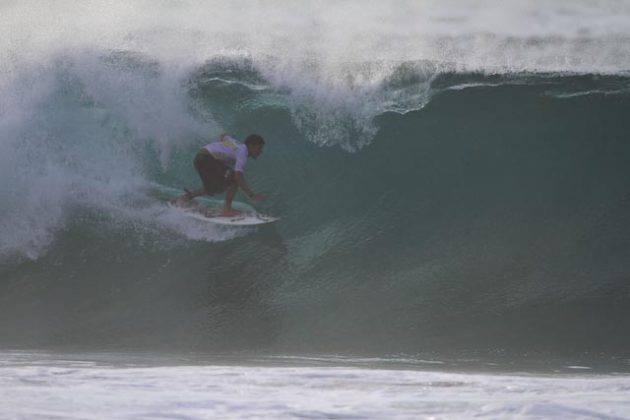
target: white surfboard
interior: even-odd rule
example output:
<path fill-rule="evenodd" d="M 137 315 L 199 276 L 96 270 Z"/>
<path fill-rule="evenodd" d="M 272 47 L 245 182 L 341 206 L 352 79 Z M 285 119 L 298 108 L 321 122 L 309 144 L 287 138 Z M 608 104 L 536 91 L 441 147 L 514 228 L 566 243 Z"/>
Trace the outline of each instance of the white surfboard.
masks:
<path fill-rule="evenodd" d="M 239 203 L 232 206 L 242 212 L 238 215 L 234 216 L 222 216 L 222 207 L 216 206 L 208 206 L 194 201 L 191 203 L 182 203 L 175 201 L 169 201 L 168 206 L 181 212 L 188 217 L 201 221 L 206 222 L 224 225 L 241 226 L 251 226 L 265 224 L 277 221 L 279 218 L 266 215 L 256 212 L 249 206 L 243 203 Z M 243 207 L 248 207 L 251 209 L 243 209 Z"/>
<path fill-rule="evenodd" d="M 149 194 L 161 200 L 166 201 L 168 206 L 173 209 L 179 211 L 186 216 L 200 221 L 224 225 L 241 226 L 251 226 L 269 223 L 279 220 L 279 218 L 266 215 L 259 213 L 250 205 L 246 203 L 234 201 L 231 206 L 236 210 L 242 212 L 239 215 L 230 217 L 221 215 L 224 200 L 207 197 L 197 197 L 191 202 L 178 202 L 177 199 L 183 194 L 181 190 L 157 184 L 150 185 Z"/>

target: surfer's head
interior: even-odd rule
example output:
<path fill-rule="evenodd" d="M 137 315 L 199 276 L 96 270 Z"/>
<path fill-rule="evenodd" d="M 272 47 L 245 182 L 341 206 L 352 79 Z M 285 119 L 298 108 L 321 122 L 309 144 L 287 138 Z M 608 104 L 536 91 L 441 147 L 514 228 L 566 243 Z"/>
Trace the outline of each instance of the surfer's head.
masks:
<path fill-rule="evenodd" d="M 265 141 L 261 135 L 255 134 L 250 134 L 245 140 L 245 144 L 247 147 L 249 156 L 255 159 L 262 153 L 263 146 L 265 145 Z"/>

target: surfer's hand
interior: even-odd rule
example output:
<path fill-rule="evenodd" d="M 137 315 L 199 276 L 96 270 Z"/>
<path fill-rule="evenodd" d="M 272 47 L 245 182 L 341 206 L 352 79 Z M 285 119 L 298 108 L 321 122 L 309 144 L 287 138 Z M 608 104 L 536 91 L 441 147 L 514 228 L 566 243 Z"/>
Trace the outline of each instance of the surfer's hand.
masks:
<path fill-rule="evenodd" d="M 258 193 L 255 193 L 250 196 L 250 198 L 254 201 L 261 201 L 266 199 L 266 196 L 262 194 Z"/>

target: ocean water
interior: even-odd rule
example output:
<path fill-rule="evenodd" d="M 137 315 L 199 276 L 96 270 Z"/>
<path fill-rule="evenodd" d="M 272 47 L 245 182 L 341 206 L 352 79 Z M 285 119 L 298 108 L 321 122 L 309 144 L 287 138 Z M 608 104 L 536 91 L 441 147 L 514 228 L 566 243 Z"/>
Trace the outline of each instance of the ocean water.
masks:
<path fill-rule="evenodd" d="M 592 375 L 588 377 L 568 374 L 534 375 L 523 373 L 500 374 L 410 370 L 406 368 L 380 369 L 360 367 L 361 361 L 345 359 L 346 366 L 336 366 L 325 358 L 276 358 L 272 361 L 261 358 L 253 360 L 215 359 L 211 364 L 201 363 L 193 357 L 152 357 L 124 354 L 59 354 L 18 352 L 0 354 L 0 402 L 3 418 L 133 419 L 142 418 L 258 418 L 373 419 L 396 418 L 407 419 L 430 418 L 528 418 L 615 419 L 626 418 L 630 405 L 627 397 L 630 385 L 626 377 Z"/>
<path fill-rule="evenodd" d="M 66 399 L 78 387 L 96 387 L 79 413 L 97 413 L 125 394 L 125 386 L 153 390 L 138 396 L 150 410 L 133 411 L 133 395 L 114 417 L 152 417 L 163 409 L 175 416 L 347 417 L 583 417 L 630 416 L 630 409 L 615 397 L 628 390 L 630 366 L 630 139 L 630 3 L 612 0 L 544 1 L 315 1 L 164 1 L 3 2 L 0 6 L 0 339 L 4 417 L 68 417 L 78 407 Z M 262 157 L 248 164 L 247 177 L 253 189 L 269 196 L 257 208 L 282 220 L 257 229 L 227 228 L 187 219 L 165 206 L 156 192 L 200 185 L 191 162 L 198 148 L 225 131 L 241 138 L 256 131 L 268 140 Z M 206 380 L 219 384 L 217 399 L 229 405 L 226 395 L 243 391 L 242 411 L 216 412 L 212 405 L 197 406 L 195 393 Z M 168 392 L 167 380 L 191 390 L 190 405 L 156 406 Z M 35 396 L 44 390 L 59 404 L 43 412 Z M 257 399 L 272 382 L 286 391 L 264 400 Z M 572 400 L 557 389 L 586 393 L 584 400 Z M 380 400 L 385 411 L 363 411 Z M 309 401 L 309 377 L 319 396 Z M 425 405 L 418 403 L 418 393 L 428 396 Z"/>

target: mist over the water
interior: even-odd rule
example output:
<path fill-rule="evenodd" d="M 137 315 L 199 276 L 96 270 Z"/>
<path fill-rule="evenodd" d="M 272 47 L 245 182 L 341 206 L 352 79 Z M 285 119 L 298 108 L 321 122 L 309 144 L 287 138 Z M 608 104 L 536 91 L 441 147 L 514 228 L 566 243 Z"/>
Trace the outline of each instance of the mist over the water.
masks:
<path fill-rule="evenodd" d="M 629 207 L 630 5 L 617 1 L 488 1 L 308 2 L 262 1 L 205 2 L 165 1 L 5 2 L 0 7 L 0 345 L 7 347 L 81 346 L 103 348 L 171 348 L 206 351 L 249 350 L 269 352 L 375 354 L 476 351 L 627 355 L 630 284 L 630 232 Z M 190 220 L 167 208 L 155 192 L 199 186 L 191 161 L 197 149 L 225 130 L 241 138 L 256 131 L 268 139 L 263 157 L 249 163 L 247 176 L 254 189 L 270 196 L 258 209 L 283 218 L 274 226 L 235 230 Z"/>

